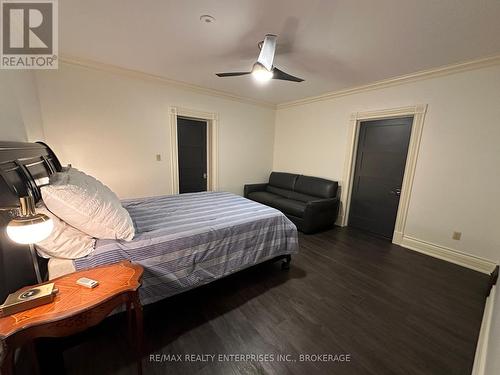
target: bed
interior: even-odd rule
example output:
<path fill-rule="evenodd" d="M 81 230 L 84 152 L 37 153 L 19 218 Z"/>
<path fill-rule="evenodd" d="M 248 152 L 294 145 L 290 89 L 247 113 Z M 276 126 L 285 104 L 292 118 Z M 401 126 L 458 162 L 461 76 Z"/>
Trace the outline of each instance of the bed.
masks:
<path fill-rule="evenodd" d="M 141 291 L 141 301 L 146 304 L 171 296 L 223 277 L 240 270 L 264 261 L 297 253 L 298 246 L 295 226 L 279 211 L 227 192 L 203 192 L 169 196 L 163 196 L 123 201 L 123 205 L 131 215 L 136 231 L 136 236 L 131 242 L 108 240 L 98 240 L 93 253 L 89 256 L 73 260 L 61 260 L 54 258 L 49 261 L 49 277 L 54 278 L 64 273 L 116 262 L 129 259 L 142 265 L 145 269 Z"/>
<path fill-rule="evenodd" d="M 48 264 L 48 277 L 52 278 L 71 271 L 117 262 L 127 258 L 142 265 L 145 270 L 140 298 L 145 305 L 202 285 L 265 261 L 283 259 L 289 264 L 292 255 L 298 252 L 297 231 L 295 225 L 280 212 L 274 209 L 227 192 L 203 192 L 127 200 L 121 202 L 132 218 L 137 233 L 132 241 L 98 240 L 92 253 L 88 256 L 73 260 L 51 258 Z M 54 153 L 45 144 L 16 144 L 20 150 L 14 155 L 21 156 L 23 147 L 37 150 L 41 155 L 29 155 L 39 161 L 35 178 L 30 162 L 22 163 L 26 158 L 16 158 L 16 176 L 3 173 L 3 181 L 11 191 L 19 191 L 17 176 L 21 176 L 22 184 L 37 191 L 40 181 L 47 181 L 39 166 L 44 166 L 47 176 L 61 169 Z M 20 284 L 20 275 L 8 275 L 17 279 L 12 285 Z M 3 159 L 13 158 L 4 153 Z M 39 199 L 39 191 L 33 194 Z"/>

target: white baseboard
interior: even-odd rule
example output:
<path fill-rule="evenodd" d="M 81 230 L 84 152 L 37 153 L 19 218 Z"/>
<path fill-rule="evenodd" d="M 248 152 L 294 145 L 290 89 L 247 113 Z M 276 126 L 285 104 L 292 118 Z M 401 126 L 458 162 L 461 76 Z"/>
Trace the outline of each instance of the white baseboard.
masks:
<path fill-rule="evenodd" d="M 492 320 L 495 303 L 496 287 L 494 285 L 490 292 L 490 296 L 487 298 L 481 326 L 480 333 L 477 344 L 473 368 L 472 375 L 485 375 L 489 340 Z"/>
<path fill-rule="evenodd" d="M 343 227 L 347 225 L 344 225 L 344 222 L 343 213 L 339 212 L 336 220 L 335 223 L 336 226 Z"/>
<path fill-rule="evenodd" d="M 392 242 L 395 244 L 400 245 L 402 244 L 403 238 L 403 234 L 402 232 L 394 231 L 393 236 Z"/>
<path fill-rule="evenodd" d="M 401 232 L 394 231 L 392 242 L 397 245 L 440 259 L 468 268 L 490 275 L 498 264 L 496 262 L 443 246 L 432 243 L 406 235 Z M 343 218 L 340 214 L 335 224 L 342 227 L 343 226 Z"/>
<path fill-rule="evenodd" d="M 495 262 L 465 253 L 439 245 L 431 243 L 405 235 L 401 235 L 401 239 L 398 243 L 399 238 L 395 238 L 393 242 L 403 247 L 443 260 L 487 274 L 491 274 L 497 265 Z"/>

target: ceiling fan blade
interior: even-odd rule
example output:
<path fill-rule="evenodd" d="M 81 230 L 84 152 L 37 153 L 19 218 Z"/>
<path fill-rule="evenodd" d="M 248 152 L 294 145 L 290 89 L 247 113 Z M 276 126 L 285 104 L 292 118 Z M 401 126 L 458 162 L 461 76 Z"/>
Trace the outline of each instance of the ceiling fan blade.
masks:
<path fill-rule="evenodd" d="M 302 82 L 305 80 L 286 73 L 275 67 L 274 69 L 273 67 L 273 79 L 283 80 L 297 82 Z"/>
<path fill-rule="evenodd" d="M 262 65 L 269 71 L 271 71 L 273 64 L 275 53 L 276 47 L 276 43 L 277 35 L 267 34 L 263 42 L 259 56 L 257 61 Z"/>
<path fill-rule="evenodd" d="M 215 74 L 219 77 L 226 77 L 239 76 L 251 74 L 251 72 L 229 72 L 225 73 L 217 73 Z"/>

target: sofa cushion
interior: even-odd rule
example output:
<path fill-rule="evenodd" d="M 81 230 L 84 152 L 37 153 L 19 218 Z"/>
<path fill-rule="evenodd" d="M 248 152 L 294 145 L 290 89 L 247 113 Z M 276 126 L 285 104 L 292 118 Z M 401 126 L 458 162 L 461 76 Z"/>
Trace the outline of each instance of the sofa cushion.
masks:
<path fill-rule="evenodd" d="M 290 198 L 290 196 L 293 192 L 289 190 L 284 189 L 277 187 L 269 185 L 267 185 L 266 190 L 267 191 L 274 194 L 281 196 L 281 197 Z"/>
<path fill-rule="evenodd" d="M 294 174 L 287 173 L 281 172 L 272 172 L 269 179 L 269 185 L 280 188 L 288 190 L 294 190 L 294 188 L 298 175 Z"/>
<path fill-rule="evenodd" d="M 300 175 L 297 179 L 294 190 L 296 192 L 312 196 L 323 198 L 333 198 L 337 196 L 338 182 L 320 178 Z"/>
<path fill-rule="evenodd" d="M 257 202 L 270 206 L 275 207 L 274 202 L 283 197 L 281 197 L 275 194 L 268 192 L 261 191 L 257 192 L 253 192 L 248 195 L 248 198 Z"/>
<path fill-rule="evenodd" d="M 306 203 L 290 199 L 280 198 L 273 201 L 273 206 L 286 214 L 291 215 L 298 217 L 303 217 L 305 212 Z"/>

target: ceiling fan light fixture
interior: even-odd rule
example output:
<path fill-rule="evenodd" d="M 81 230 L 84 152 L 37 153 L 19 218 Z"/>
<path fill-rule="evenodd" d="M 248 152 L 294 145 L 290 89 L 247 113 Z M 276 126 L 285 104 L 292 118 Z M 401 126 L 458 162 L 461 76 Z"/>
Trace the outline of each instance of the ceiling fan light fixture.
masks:
<path fill-rule="evenodd" d="M 263 66 L 259 63 L 255 63 L 252 70 L 252 75 L 257 81 L 262 82 L 266 82 L 272 79 L 273 77 L 273 72 L 268 70 Z"/>
<path fill-rule="evenodd" d="M 251 71 L 228 72 L 222 73 L 216 73 L 216 76 L 221 77 L 235 77 L 239 76 L 252 75 L 254 79 L 260 83 L 265 83 L 272 79 L 285 81 L 298 82 L 303 82 L 303 79 L 289 74 L 279 69 L 274 65 L 274 61 L 276 49 L 276 35 L 267 34 L 260 48 L 261 50 L 258 58 Z"/>

